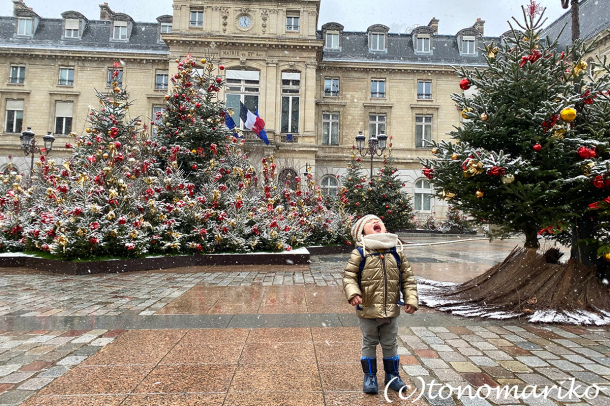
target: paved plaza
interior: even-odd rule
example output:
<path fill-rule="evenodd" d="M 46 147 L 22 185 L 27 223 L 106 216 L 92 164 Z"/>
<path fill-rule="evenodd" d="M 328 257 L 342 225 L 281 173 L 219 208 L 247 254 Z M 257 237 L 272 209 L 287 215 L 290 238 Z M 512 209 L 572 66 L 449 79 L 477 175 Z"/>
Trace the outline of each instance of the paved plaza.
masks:
<path fill-rule="evenodd" d="M 504 322 L 461 318 L 424 308 L 411 316 L 403 314 L 399 320 L 399 347 L 403 378 L 417 393 L 407 400 L 390 393 L 388 403 L 382 393 L 376 396 L 361 394 L 360 335 L 354 310 L 346 302 L 341 291 L 341 276 L 348 254 L 312 256 L 310 265 L 196 267 L 147 272 L 83 276 L 56 275 L 24 269 L 0 269 L 0 406 L 171 405 L 463 405 L 467 406 L 504 405 L 610 405 L 610 328 L 557 325 L 534 325 L 514 320 Z M 503 258 L 522 241 L 518 239 L 491 242 L 476 237 L 448 238 L 406 236 L 406 251 L 416 276 L 447 282 L 462 282 L 478 275 Z M 516 386 L 520 391 L 534 384 L 539 388 L 581 386 L 577 394 L 594 383 L 602 390 L 594 399 L 562 398 L 555 390 L 546 398 L 468 398 L 438 394 L 431 381 L 465 388 Z M 380 360 L 378 377 L 383 384 L 383 374 Z M 427 393 L 413 402 L 423 388 Z"/>

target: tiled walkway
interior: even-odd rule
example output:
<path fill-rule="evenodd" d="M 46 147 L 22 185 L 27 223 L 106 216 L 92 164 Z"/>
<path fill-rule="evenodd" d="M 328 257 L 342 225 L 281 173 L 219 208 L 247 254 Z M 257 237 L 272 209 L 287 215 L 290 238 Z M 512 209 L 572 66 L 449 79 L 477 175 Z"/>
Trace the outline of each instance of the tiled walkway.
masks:
<path fill-rule="evenodd" d="M 101 276 L 60 276 L 15 269 L 0 272 L 0 405 L 51 406 L 84 405 L 388 405 L 383 396 L 365 396 L 361 392 L 360 335 L 353 309 L 346 304 L 340 289 L 340 279 L 347 255 L 313 256 L 311 266 L 197 268 Z M 550 399 L 439 399 L 433 389 L 414 404 L 483 406 L 491 404 L 524 405 L 610 405 L 610 330 L 602 327 L 534 326 L 513 321 L 497 322 L 464 319 L 422 308 L 414 316 L 402 315 L 399 321 L 399 349 L 404 378 L 415 389 L 434 381 L 461 387 L 516 385 L 523 390 L 527 385 L 560 386 L 598 384 L 603 393 L 593 399 L 561 399 L 552 391 Z M 465 241 L 443 244 L 447 240 L 419 238 L 406 248 L 416 274 L 431 279 L 460 282 L 480 273 L 502 258 L 520 241 Z M 392 404 L 412 404 L 391 394 Z"/>

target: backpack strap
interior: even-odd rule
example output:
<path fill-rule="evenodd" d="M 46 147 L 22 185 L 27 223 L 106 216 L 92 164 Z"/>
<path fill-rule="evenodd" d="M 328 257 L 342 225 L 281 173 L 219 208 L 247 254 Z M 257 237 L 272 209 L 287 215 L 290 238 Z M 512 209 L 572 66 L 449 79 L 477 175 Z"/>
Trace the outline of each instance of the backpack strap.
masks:
<path fill-rule="evenodd" d="M 401 281 L 401 259 L 396 249 L 396 247 L 392 247 L 390 250 L 391 253 L 394 257 L 398 268 L 399 278 L 399 295 L 400 295 L 402 279 Z M 404 305 L 404 301 L 399 299 L 397 304 L 401 306 Z"/>
<path fill-rule="evenodd" d="M 361 257 L 361 260 L 359 265 L 358 280 L 358 285 L 360 290 L 362 290 L 361 283 L 362 277 L 362 273 L 365 266 L 366 261 L 366 257 L 370 256 L 381 255 L 378 253 L 374 253 L 367 255 L 365 255 L 363 248 L 360 246 L 356 247 L 356 248 Z M 358 305 L 356 307 L 357 310 L 362 310 L 362 306 Z"/>

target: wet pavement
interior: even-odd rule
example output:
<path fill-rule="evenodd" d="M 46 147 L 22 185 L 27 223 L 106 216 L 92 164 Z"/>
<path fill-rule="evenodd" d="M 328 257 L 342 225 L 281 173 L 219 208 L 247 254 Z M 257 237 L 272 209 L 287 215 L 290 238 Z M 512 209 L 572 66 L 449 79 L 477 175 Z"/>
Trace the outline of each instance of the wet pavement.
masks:
<path fill-rule="evenodd" d="M 0 405 L 46 405 L 388 405 L 382 394 L 367 397 L 361 393 L 360 334 L 352 307 L 346 304 L 339 285 L 348 254 L 313 256 L 309 266 L 192 267 L 153 272 L 82 276 L 53 275 L 22 269 L 0 270 Z M 403 377 L 414 389 L 423 387 L 428 392 L 414 403 L 391 394 L 389 399 L 395 404 L 484 406 L 492 404 L 515 405 L 610 405 L 610 328 L 602 327 L 531 325 L 514 320 L 501 322 L 465 319 L 423 308 L 411 316 L 403 314 L 399 320 L 399 347 Z M 518 239 L 489 242 L 485 239 L 404 236 L 406 253 L 417 276 L 440 281 L 462 282 L 480 274 L 523 242 Z M 438 386 L 428 389 L 432 380 L 456 387 L 470 387 L 515 385 L 521 391 L 529 385 L 543 387 L 579 385 L 598 385 L 602 392 L 593 399 L 560 398 L 553 390 L 547 398 L 474 399 L 438 396 Z M 383 382 L 381 361 L 378 377 Z"/>

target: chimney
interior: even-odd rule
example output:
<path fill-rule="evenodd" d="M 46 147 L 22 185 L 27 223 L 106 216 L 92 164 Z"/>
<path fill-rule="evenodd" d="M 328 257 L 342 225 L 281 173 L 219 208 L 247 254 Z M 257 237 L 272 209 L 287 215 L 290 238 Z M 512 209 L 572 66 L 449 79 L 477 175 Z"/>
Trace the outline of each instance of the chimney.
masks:
<path fill-rule="evenodd" d="M 477 29 L 480 33 L 482 35 L 484 35 L 484 27 L 485 21 L 478 17 L 474 25 L 473 24 L 473 28 Z"/>
<path fill-rule="evenodd" d="M 23 3 L 23 0 L 13 0 L 13 7 L 14 15 L 16 15 L 16 12 L 19 10 L 26 10 L 30 9 Z"/>
<path fill-rule="evenodd" d="M 107 2 L 103 2 L 105 3 L 99 5 L 100 9 L 100 20 L 111 20 L 114 13 L 109 7 Z"/>
<path fill-rule="evenodd" d="M 430 21 L 428 25 L 429 27 L 433 28 L 434 32 L 434 33 L 438 33 L 438 28 L 439 20 L 434 17 L 430 20 Z"/>

